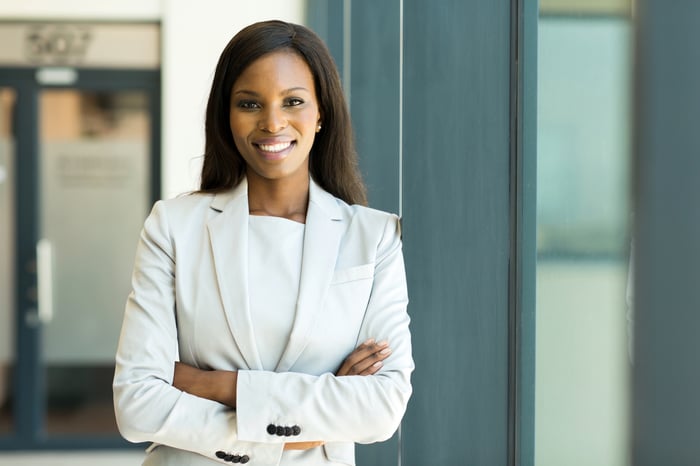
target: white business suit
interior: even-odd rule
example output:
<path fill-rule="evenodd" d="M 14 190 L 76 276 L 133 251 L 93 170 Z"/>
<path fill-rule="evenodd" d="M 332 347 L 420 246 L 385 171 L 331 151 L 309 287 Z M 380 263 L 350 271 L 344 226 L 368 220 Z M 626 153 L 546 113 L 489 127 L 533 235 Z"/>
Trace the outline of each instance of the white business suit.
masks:
<path fill-rule="evenodd" d="M 410 377 L 413 365 L 406 307 L 408 302 L 398 217 L 361 206 L 349 206 L 311 182 L 303 250 L 300 287 L 292 331 L 276 370 L 263 371 L 260 354 L 266 350 L 265 341 L 255 341 L 248 305 L 248 271 L 247 257 L 248 211 L 247 184 L 245 180 L 232 190 L 221 194 L 195 194 L 157 203 L 146 221 L 138 248 L 133 278 L 133 290 L 128 299 L 116 362 L 114 389 L 116 416 L 121 433 L 131 441 L 152 441 L 155 445 L 145 464 L 177 466 L 227 463 L 216 455 L 221 452 L 249 459 L 248 465 L 323 464 L 354 464 L 354 442 L 368 443 L 388 439 L 398 427 L 411 392 Z M 176 359 L 203 369 L 238 370 L 237 410 L 172 388 L 173 364 Z M 369 338 L 388 339 L 393 352 L 374 376 L 334 377 L 334 372 L 358 344 Z M 325 440 L 325 446 L 305 452 L 283 452 L 284 442 Z M 269 426 L 298 427 L 294 436 L 279 436 L 268 431 Z"/>

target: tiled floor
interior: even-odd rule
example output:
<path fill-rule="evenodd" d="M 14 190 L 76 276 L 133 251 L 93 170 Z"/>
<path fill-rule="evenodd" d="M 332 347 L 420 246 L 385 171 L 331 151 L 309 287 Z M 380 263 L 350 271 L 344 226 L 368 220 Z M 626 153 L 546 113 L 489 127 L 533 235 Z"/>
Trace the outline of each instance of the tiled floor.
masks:
<path fill-rule="evenodd" d="M 52 452 L 30 453 L 6 453 L 0 454 L 0 466 L 93 466 L 97 465 L 102 466 L 140 466 L 145 454 L 141 452 Z"/>

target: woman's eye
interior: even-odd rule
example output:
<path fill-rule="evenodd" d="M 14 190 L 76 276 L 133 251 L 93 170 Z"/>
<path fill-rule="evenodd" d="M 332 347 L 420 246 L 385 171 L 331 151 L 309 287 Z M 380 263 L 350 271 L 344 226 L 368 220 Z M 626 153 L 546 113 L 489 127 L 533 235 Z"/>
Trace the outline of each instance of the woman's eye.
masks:
<path fill-rule="evenodd" d="M 302 99 L 298 98 L 289 98 L 288 100 L 287 98 L 286 105 L 289 106 L 297 106 L 303 104 L 304 102 Z"/>
<path fill-rule="evenodd" d="M 237 107 L 246 110 L 250 110 L 259 108 L 259 105 L 254 101 L 244 100 L 238 102 Z"/>

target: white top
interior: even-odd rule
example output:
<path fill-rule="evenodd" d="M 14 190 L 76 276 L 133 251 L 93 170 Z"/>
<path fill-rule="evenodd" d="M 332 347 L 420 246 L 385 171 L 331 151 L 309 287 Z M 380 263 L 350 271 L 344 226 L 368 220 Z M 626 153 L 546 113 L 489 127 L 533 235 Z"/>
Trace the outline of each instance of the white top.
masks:
<path fill-rule="evenodd" d="M 285 218 L 269 216 L 256 216 L 250 215 L 249 220 L 248 248 L 249 280 L 254 286 L 249 286 L 249 305 L 256 342 L 265 342 L 264 351 L 260 351 L 264 370 L 274 371 L 281 357 L 289 338 L 294 320 L 299 288 L 305 225 Z"/>

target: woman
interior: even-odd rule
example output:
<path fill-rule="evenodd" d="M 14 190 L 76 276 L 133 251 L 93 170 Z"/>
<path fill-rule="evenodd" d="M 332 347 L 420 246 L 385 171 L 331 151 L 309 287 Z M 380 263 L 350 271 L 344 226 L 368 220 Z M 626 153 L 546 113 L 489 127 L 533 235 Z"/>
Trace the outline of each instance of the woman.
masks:
<path fill-rule="evenodd" d="M 309 29 L 275 20 L 249 26 L 233 37 L 218 62 L 206 113 L 206 143 L 200 192 L 155 204 L 141 235 L 117 356 L 114 390 L 115 406 L 120 432 L 131 442 L 151 441 L 145 465 L 205 465 L 228 462 L 255 465 L 354 465 L 354 442 L 370 443 L 389 438 L 397 428 L 411 392 L 412 363 L 405 277 L 398 217 L 364 207 L 365 197 L 352 142 L 350 120 L 336 69 L 324 44 Z"/>

